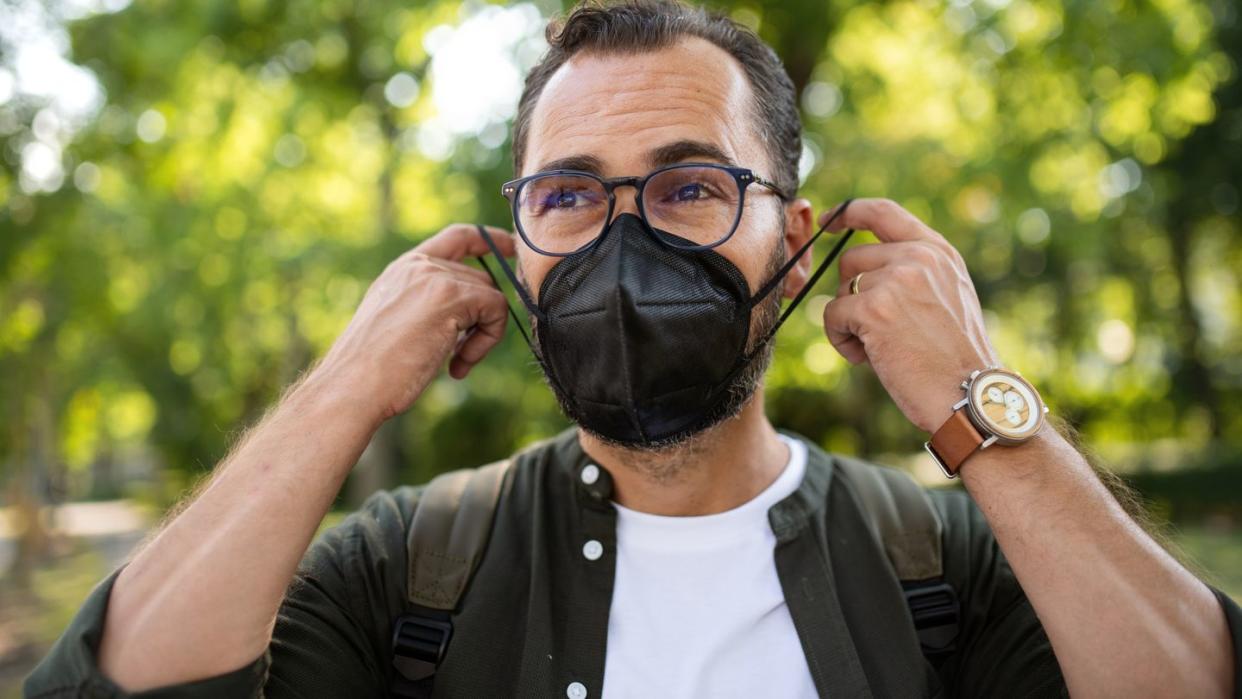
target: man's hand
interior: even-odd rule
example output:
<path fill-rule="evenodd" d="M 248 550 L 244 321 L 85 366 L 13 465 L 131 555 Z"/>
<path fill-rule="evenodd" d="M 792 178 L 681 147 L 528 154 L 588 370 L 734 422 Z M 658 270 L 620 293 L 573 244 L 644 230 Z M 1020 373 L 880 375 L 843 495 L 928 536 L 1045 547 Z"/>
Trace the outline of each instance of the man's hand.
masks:
<path fill-rule="evenodd" d="M 824 322 L 828 340 L 852 364 L 868 362 L 897 405 L 916 427 L 933 433 L 951 414 L 951 407 L 961 396 L 960 383 L 974 370 L 1001 363 L 986 334 L 978 298 L 961 255 L 944 238 L 894 202 L 883 199 L 853 200 L 829 230 L 837 231 L 852 228 L 872 231 L 882 242 L 852 247 L 840 257 L 841 284 L 836 297 L 825 306 Z M 858 295 L 850 294 L 850 281 L 861 272 Z M 831 210 L 820 216 L 821 225 L 831 217 Z"/>
<path fill-rule="evenodd" d="M 428 385 L 451 353 L 450 375 L 460 380 L 502 339 L 507 315 L 507 300 L 484 271 L 465 265 L 462 258 L 486 254 L 489 250 L 473 224 L 453 224 L 394 260 L 370 286 L 351 321 L 315 370 L 338 377 L 340 384 L 362 392 L 358 396 L 381 422 L 406 410 Z M 502 253 L 513 256 L 513 235 L 497 228 L 488 229 Z"/>

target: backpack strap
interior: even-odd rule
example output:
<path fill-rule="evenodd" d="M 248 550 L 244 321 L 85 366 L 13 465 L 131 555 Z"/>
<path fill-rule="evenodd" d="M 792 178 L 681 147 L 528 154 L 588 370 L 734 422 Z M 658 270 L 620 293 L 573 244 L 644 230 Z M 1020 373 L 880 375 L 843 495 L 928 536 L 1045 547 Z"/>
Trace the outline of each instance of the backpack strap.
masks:
<path fill-rule="evenodd" d="M 942 520 L 922 487 L 907 474 L 896 469 L 878 466 L 847 457 L 833 455 L 837 466 L 855 488 L 873 534 L 883 546 L 901 584 L 925 657 L 935 663 L 955 650 L 960 611 L 960 605 L 954 588 L 945 581 L 943 573 Z"/>
<path fill-rule="evenodd" d="M 463 469 L 438 476 L 429 483 L 420 497 L 407 536 L 408 569 L 407 586 L 408 612 L 397 619 L 393 639 L 393 678 L 390 690 L 392 696 L 416 699 L 430 697 L 436 670 L 443 659 L 452 633 L 451 614 L 457 607 L 487 544 L 505 475 L 512 461 L 507 459 L 475 469 Z"/>

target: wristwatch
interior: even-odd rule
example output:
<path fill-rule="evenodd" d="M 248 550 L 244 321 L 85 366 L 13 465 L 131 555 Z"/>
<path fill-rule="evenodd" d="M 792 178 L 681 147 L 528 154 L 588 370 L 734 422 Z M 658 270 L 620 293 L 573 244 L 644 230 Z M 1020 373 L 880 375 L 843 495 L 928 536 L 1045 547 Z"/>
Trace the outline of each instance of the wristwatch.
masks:
<path fill-rule="evenodd" d="M 1048 409 L 1033 386 L 1016 372 L 996 367 L 973 371 L 960 385 L 967 395 L 953 406 L 953 413 L 923 445 L 948 479 L 956 478 L 961 465 L 974 453 L 995 444 L 1018 445 L 1034 437 L 1043 426 Z"/>

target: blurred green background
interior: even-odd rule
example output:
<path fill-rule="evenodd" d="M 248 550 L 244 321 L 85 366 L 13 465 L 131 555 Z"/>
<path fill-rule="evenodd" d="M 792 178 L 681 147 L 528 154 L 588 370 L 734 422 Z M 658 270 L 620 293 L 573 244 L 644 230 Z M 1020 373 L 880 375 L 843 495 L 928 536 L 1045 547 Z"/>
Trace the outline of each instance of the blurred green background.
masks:
<path fill-rule="evenodd" d="M 212 468 L 240 432 L 341 332 L 369 283 L 392 258 L 452 221 L 510 224 L 498 184 L 510 177 L 509 127 L 524 73 L 543 51 L 543 24 L 562 4 L 365 0 L 150 0 L 0 0 L 0 695 L 16 694 L 18 682 L 63 627 L 91 585 L 115 565 L 182 491 Z M 943 233 L 965 254 L 1001 357 L 1034 381 L 1054 411 L 1078 427 L 1102 463 L 1137 487 L 1196 573 L 1242 598 L 1242 240 L 1238 213 L 1242 163 L 1242 28 L 1236 3 L 1226 0 L 893 0 L 886 2 L 711 2 L 757 31 L 781 54 L 799 91 L 806 131 L 802 190 L 821 210 L 849 195 L 893 197 Z M 373 490 L 494 459 L 566 425 L 520 338 L 514 333 L 462 383 L 443 376 L 410 410 L 381 429 L 342 493 L 338 508 L 347 509 Z M 850 368 L 826 342 L 817 320 L 833 283 L 826 282 L 782 333 L 768 383 L 772 420 L 836 450 L 906 467 L 933 484 L 937 472 L 918 447 L 923 437 L 898 412 L 868 368 Z"/>

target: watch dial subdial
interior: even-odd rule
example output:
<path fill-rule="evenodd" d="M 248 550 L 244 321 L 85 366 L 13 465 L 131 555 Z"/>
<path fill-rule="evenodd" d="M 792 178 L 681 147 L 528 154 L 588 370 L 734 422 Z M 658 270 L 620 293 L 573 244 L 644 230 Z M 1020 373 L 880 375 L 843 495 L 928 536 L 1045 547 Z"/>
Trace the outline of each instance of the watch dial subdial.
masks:
<path fill-rule="evenodd" d="M 999 437 L 1017 440 L 1029 436 L 1039 426 L 1041 414 L 1035 412 L 1040 409 L 1039 399 L 1030 386 L 1009 374 L 998 372 L 979 376 L 970 388 L 970 404 L 974 416 L 982 428 Z"/>

